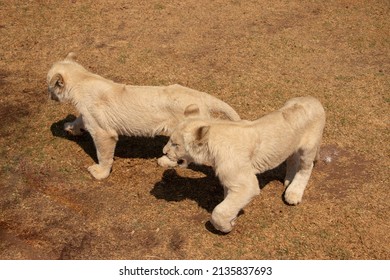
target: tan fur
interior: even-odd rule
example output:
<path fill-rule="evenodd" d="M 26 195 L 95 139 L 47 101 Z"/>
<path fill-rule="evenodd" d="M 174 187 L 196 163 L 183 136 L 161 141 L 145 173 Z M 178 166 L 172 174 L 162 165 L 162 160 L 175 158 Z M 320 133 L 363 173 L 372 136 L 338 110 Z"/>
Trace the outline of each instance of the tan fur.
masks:
<path fill-rule="evenodd" d="M 112 167 L 114 151 L 119 135 L 152 137 L 156 135 L 164 135 L 169 136 L 180 120 L 184 118 L 183 112 L 188 105 L 197 104 L 201 115 L 206 118 L 210 118 L 212 112 L 223 112 L 230 120 L 240 120 L 238 114 L 226 103 L 208 94 L 178 85 L 164 86 L 133 86 L 116 83 L 90 72 L 74 61 L 75 53 L 71 53 L 62 61 L 56 62 L 49 71 L 47 76 L 48 90 L 52 99 L 58 101 L 68 101 L 74 104 L 80 115 L 75 121 L 64 125 L 64 129 L 70 133 L 77 135 L 86 129 L 91 135 L 95 143 L 99 163 L 87 168 L 96 179 L 102 179 L 108 177 Z M 173 166 L 177 164 L 164 157 L 159 160 Z"/>
<path fill-rule="evenodd" d="M 225 190 L 225 199 L 213 210 L 211 221 L 215 228 L 223 232 L 230 232 L 235 222 L 238 212 L 250 202 L 252 198 L 260 193 L 257 179 L 255 175 L 276 167 L 286 160 L 287 166 L 285 181 L 286 190 L 284 197 L 286 202 L 293 205 L 300 203 L 318 153 L 325 123 L 325 112 L 319 101 L 312 97 L 298 97 L 290 100 L 279 110 L 254 121 L 244 121 L 234 122 L 219 120 L 203 120 L 192 107 L 192 113 L 186 113 L 187 119 L 180 123 L 173 133 L 163 151 L 171 161 L 181 162 L 184 166 L 192 161 L 199 164 L 208 163 L 212 165 Z"/>

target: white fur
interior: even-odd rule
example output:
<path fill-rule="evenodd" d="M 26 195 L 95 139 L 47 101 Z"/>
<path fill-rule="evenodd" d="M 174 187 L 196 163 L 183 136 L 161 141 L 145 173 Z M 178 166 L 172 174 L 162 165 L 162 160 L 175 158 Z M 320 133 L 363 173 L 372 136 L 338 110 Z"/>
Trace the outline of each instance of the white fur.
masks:
<path fill-rule="evenodd" d="M 99 163 L 87 168 L 96 179 L 102 179 L 109 176 L 113 161 L 113 157 L 118 135 L 139 136 L 152 137 L 156 135 L 164 135 L 169 136 L 180 120 L 184 118 L 183 111 L 189 104 L 196 104 L 200 109 L 202 117 L 209 118 L 211 112 L 223 112 L 230 120 L 240 120 L 238 114 L 226 103 L 208 94 L 178 85 L 164 86 L 133 86 L 116 83 L 90 72 L 74 61 L 75 55 L 71 53 L 62 61 L 55 63 L 49 71 L 47 77 L 49 93 L 52 99 L 58 101 L 68 101 L 74 104 L 80 115 L 74 122 L 64 124 L 64 129 L 73 134 L 81 134 L 84 129 L 91 134 L 96 148 Z M 163 160 L 168 161 L 164 156 Z"/>
<path fill-rule="evenodd" d="M 244 121 L 234 122 L 219 120 L 208 120 L 200 118 L 197 114 L 186 114 L 187 119 L 180 123 L 173 133 L 163 151 L 171 161 L 183 160 L 200 164 L 209 163 L 214 167 L 216 173 L 225 189 L 225 199 L 213 210 L 211 221 L 215 228 L 223 232 L 231 231 L 238 213 L 243 208 L 260 192 L 257 179 L 255 175 L 276 167 L 286 160 L 287 166 L 285 181 L 286 190 L 284 196 L 287 203 L 294 205 L 300 203 L 312 171 L 313 163 L 318 155 L 320 144 L 325 123 L 325 112 L 319 101 L 312 97 L 298 97 L 290 100 L 279 110 L 254 121 Z"/>

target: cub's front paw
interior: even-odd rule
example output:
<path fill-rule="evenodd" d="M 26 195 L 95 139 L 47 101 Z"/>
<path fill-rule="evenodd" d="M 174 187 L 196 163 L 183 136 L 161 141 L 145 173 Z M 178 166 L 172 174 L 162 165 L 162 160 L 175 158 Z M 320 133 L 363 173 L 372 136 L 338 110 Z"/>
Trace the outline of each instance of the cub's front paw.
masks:
<path fill-rule="evenodd" d="M 94 178 L 99 180 L 104 179 L 108 177 L 110 173 L 110 168 L 104 168 L 99 165 L 99 164 L 95 164 L 93 165 L 88 167 L 88 170 Z"/>
<path fill-rule="evenodd" d="M 64 130 L 70 134 L 76 136 L 82 135 L 85 131 L 86 130 L 82 129 L 81 128 L 74 125 L 74 122 L 68 122 L 64 124 Z"/>
<path fill-rule="evenodd" d="M 302 200 L 302 195 L 304 195 L 293 190 L 289 190 L 289 188 L 288 187 L 285 193 L 284 198 L 287 203 L 291 205 L 295 205 L 299 204 Z"/>
<path fill-rule="evenodd" d="M 163 156 L 159 158 L 158 158 L 157 162 L 159 166 L 166 167 L 170 168 L 174 167 L 178 165 L 176 161 L 171 161 L 167 156 Z"/>
<path fill-rule="evenodd" d="M 224 233 L 228 233 L 232 230 L 235 223 L 236 218 L 232 219 L 230 217 L 226 217 L 223 213 L 219 213 L 214 210 L 210 221 L 213 226 L 218 230 Z"/>

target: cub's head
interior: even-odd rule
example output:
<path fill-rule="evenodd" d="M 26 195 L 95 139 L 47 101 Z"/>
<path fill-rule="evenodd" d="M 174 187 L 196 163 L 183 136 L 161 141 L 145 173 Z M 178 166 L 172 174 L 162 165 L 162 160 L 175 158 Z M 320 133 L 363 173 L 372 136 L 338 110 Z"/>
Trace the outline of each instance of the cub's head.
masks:
<path fill-rule="evenodd" d="M 173 133 L 172 133 L 168 142 L 163 149 L 163 153 L 172 161 L 177 162 L 178 166 L 186 167 L 191 162 L 202 164 L 207 161 L 207 154 L 208 152 L 207 145 L 210 127 L 205 120 L 199 119 L 199 109 L 196 105 L 192 104 L 185 109 L 185 120 L 179 124 Z"/>
<path fill-rule="evenodd" d="M 50 98 L 53 100 L 60 102 L 64 101 L 68 99 L 69 85 L 68 86 L 69 81 L 69 77 L 72 73 L 73 68 L 82 68 L 82 66 L 76 63 L 75 60 L 76 56 L 75 53 L 71 52 L 66 57 L 64 60 L 54 63 L 47 75 L 48 90 Z"/>

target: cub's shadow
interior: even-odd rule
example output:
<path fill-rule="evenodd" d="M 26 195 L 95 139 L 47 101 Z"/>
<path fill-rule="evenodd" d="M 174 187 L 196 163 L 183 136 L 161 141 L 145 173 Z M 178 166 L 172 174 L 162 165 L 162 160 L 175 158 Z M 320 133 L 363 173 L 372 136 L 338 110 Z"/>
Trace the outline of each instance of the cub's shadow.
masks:
<path fill-rule="evenodd" d="M 163 199 L 167 201 L 173 201 L 177 202 L 188 199 L 195 201 L 200 206 L 210 213 L 224 199 L 224 193 L 223 188 L 211 167 L 190 164 L 189 168 L 195 171 L 202 172 L 205 176 L 201 178 L 195 178 L 183 177 L 178 174 L 175 169 L 169 169 L 164 172 L 161 181 L 155 184 L 150 193 L 158 199 Z M 263 173 L 257 176 L 259 183 L 259 188 L 262 189 L 267 186 L 271 182 L 276 180 L 282 182 L 283 182 L 285 171 L 285 164 L 282 164 L 276 168 Z M 240 214 L 244 214 L 242 210 Z"/>
<path fill-rule="evenodd" d="M 198 178 L 183 177 L 179 175 L 175 169 L 168 169 L 164 171 L 161 181 L 156 183 L 150 193 L 158 199 L 163 199 L 167 201 L 174 201 L 176 202 L 188 199 L 196 201 L 199 206 L 207 210 L 208 212 L 212 212 L 215 206 L 223 200 L 224 193 L 223 188 L 220 184 L 218 178 L 215 176 L 212 168 L 207 166 L 200 166 L 191 164 L 189 167 L 193 170 L 203 173 L 205 176 Z"/>
<path fill-rule="evenodd" d="M 115 149 L 115 156 L 122 158 L 154 158 L 162 156 L 162 150 L 164 146 L 168 141 L 168 138 L 163 136 L 158 136 L 153 138 L 141 137 L 132 137 L 120 136 Z M 63 128 L 65 123 L 74 121 L 77 118 L 73 115 L 69 115 L 65 118 L 52 124 L 50 128 L 53 136 L 63 138 L 77 143 L 96 163 L 98 162 L 95 147 L 92 138 L 88 132 L 86 132 L 80 136 L 74 136 L 67 133 Z"/>

